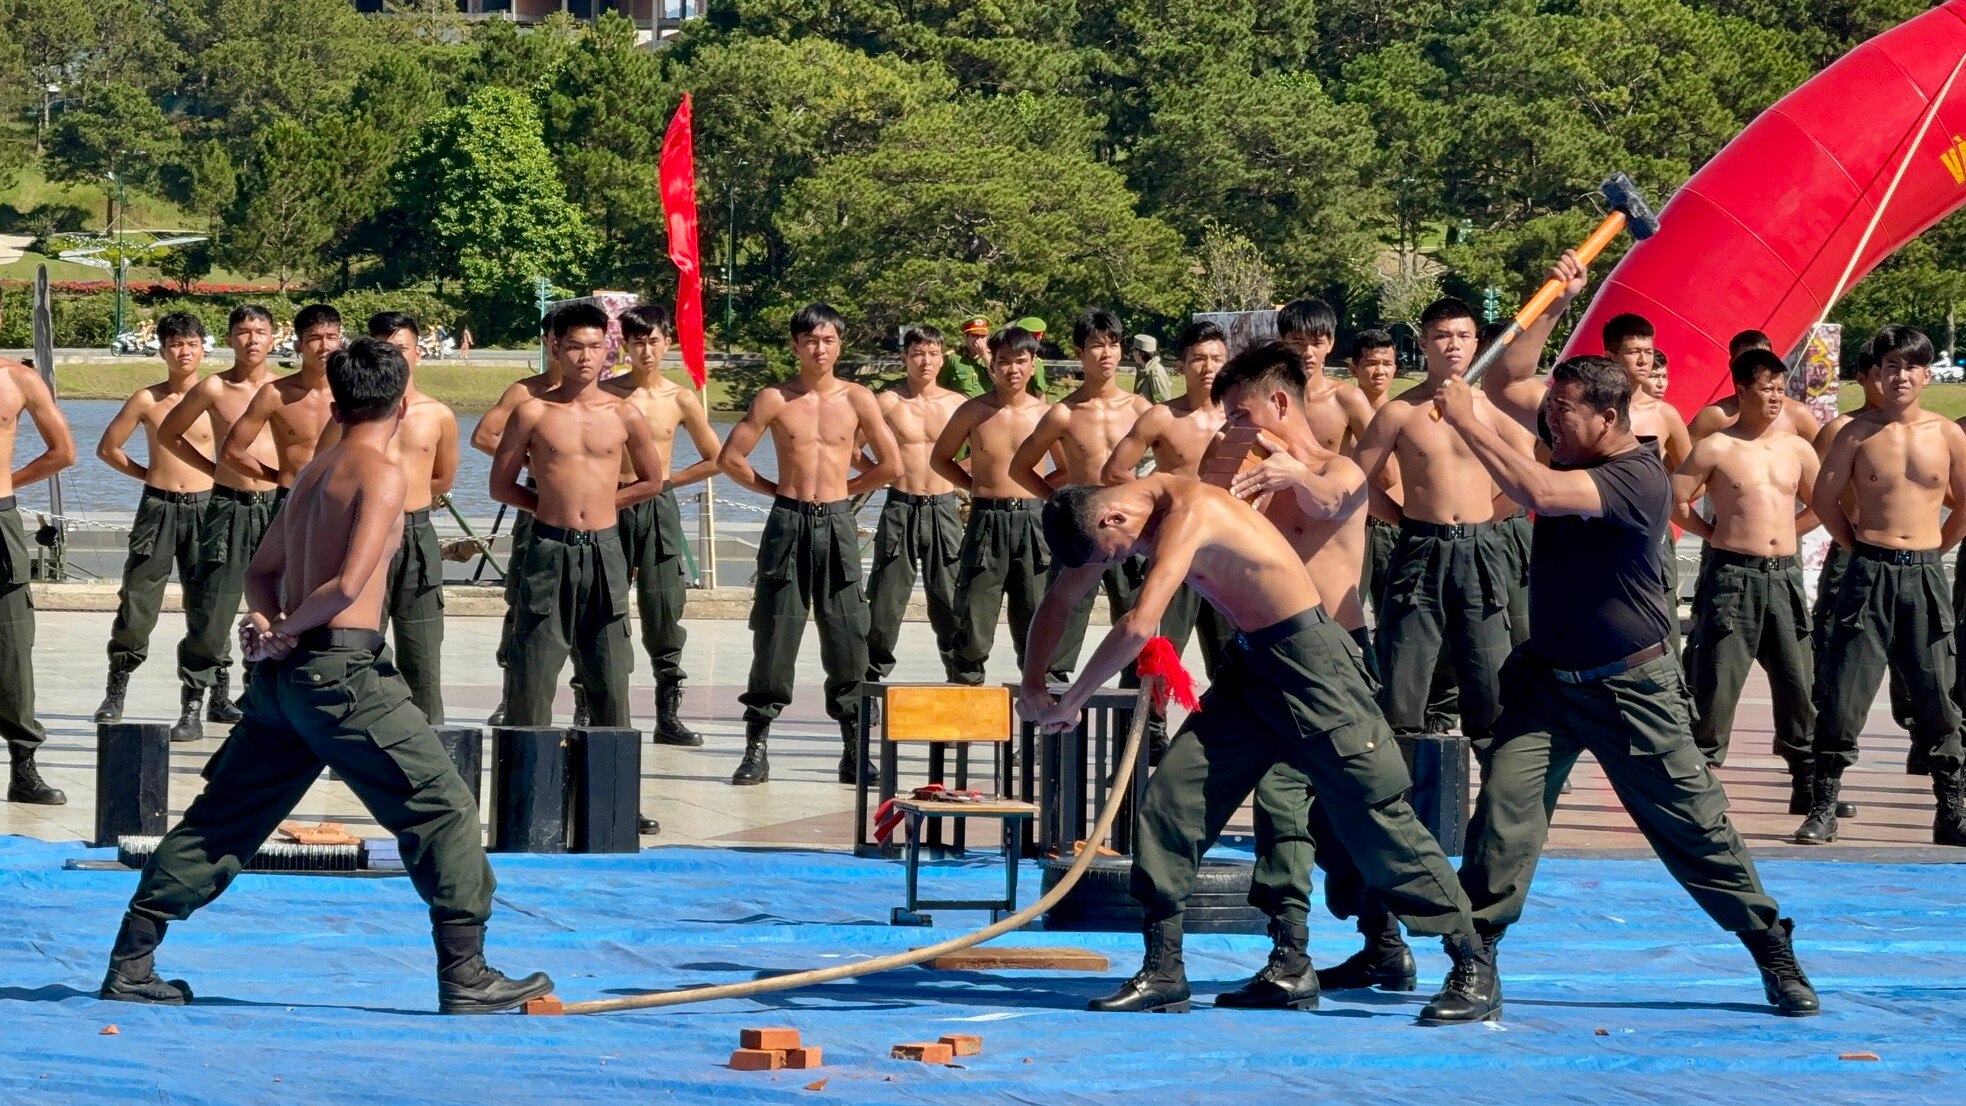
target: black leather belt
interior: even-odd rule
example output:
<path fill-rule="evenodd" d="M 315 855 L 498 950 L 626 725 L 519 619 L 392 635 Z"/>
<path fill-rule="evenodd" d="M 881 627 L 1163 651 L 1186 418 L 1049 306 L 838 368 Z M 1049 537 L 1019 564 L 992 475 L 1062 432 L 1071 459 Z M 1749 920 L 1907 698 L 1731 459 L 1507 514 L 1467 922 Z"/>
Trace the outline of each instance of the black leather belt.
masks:
<path fill-rule="evenodd" d="M 276 496 L 274 491 L 259 492 L 248 491 L 218 484 L 212 491 L 213 497 L 243 504 L 252 505 L 272 502 Z"/>
<path fill-rule="evenodd" d="M 1403 519 L 1401 525 L 1402 531 L 1415 534 L 1419 536 L 1448 540 L 1472 538 L 1484 531 L 1494 527 L 1494 522 L 1449 523 L 1451 524 L 1432 523 L 1410 519 Z"/>
<path fill-rule="evenodd" d="M 1852 550 L 1854 557 L 1899 566 L 1903 566 L 1940 563 L 1942 553 L 1938 550 L 1908 550 L 1882 547 L 1859 541 Z"/>
<path fill-rule="evenodd" d="M 1040 499 L 1025 497 L 1007 497 L 1001 498 L 977 497 L 972 499 L 972 511 L 1036 511 L 1042 508 L 1043 503 Z"/>
<path fill-rule="evenodd" d="M 957 499 L 956 493 L 952 492 L 933 495 L 924 495 L 904 492 L 889 488 L 886 498 L 888 502 L 910 506 L 930 505 Z"/>
<path fill-rule="evenodd" d="M 1238 632 L 1232 640 L 1244 651 L 1269 647 L 1290 637 L 1307 628 L 1330 620 L 1322 606 L 1316 606 L 1268 626 L 1245 632 Z"/>
<path fill-rule="evenodd" d="M 356 649 L 378 653 L 384 645 L 384 637 L 379 631 L 364 629 L 318 627 L 301 633 L 297 638 L 296 648 L 312 652 L 334 649 Z"/>
<path fill-rule="evenodd" d="M 611 527 L 599 530 L 572 530 L 540 522 L 535 519 L 532 531 L 532 538 L 552 541 L 571 546 L 586 546 L 602 544 L 605 540 L 617 537 L 617 527 Z"/>
<path fill-rule="evenodd" d="M 404 522 L 406 530 L 427 525 L 430 519 L 431 511 L 429 507 L 411 512 L 406 512 L 404 516 Z"/>
<path fill-rule="evenodd" d="M 1795 555 L 1777 556 L 1756 556 L 1712 547 L 1709 554 L 1712 564 L 1747 568 L 1762 572 L 1773 573 L 1796 567 L 1799 563 Z"/>
<path fill-rule="evenodd" d="M 10 496 L 0 497 L 0 512 L 16 510 L 17 506 L 17 496 L 9 495 Z"/>
<path fill-rule="evenodd" d="M 172 492 L 145 485 L 141 498 L 182 505 L 205 503 L 211 496 L 211 491 L 187 492 Z"/>
<path fill-rule="evenodd" d="M 773 501 L 773 510 L 781 509 L 808 516 L 822 516 L 853 513 L 853 500 L 849 499 L 827 502 L 808 502 L 777 495 Z"/>
<path fill-rule="evenodd" d="M 1637 651 L 1619 660 L 1590 669 L 1580 670 L 1551 669 L 1551 675 L 1560 682 L 1572 685 L 1579 685 L 1595 682 L 1622 674 L 1632 669 L 1665 656 L 1667 652 L 1667 645 L 1662 642 Z"/>

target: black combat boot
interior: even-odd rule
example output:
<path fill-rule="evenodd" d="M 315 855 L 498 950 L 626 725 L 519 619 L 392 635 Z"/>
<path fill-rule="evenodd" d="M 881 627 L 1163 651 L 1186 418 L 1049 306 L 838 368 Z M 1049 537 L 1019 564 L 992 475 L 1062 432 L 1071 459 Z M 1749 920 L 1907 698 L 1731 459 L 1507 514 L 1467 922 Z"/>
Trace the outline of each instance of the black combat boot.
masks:
<path fill-rule="evenodd" d="M 1820 1012 L 1819 999 L 1795 957 L 1792 944 L 1793 921 L 1781 918 L 1772 929 L 1758 931 L 1742 931 L 1737 934 L 1750 952 L 1759 970 L 1767 999 L 1781 1015 L 1790 1017 L 1813 1016 Z"/>
<path fill-rule="evenodd" d="M 1338 965 L 1317 972 L 1318 982 L 1324 990 L 1350 990 L 1376 987 L 1388 991 L 1414 991 L 1418 986 L 1416 963 L 1410 948 L 1403 939 L 1397 919 L 1389 914 L 1360 917 L 1358 928 L 1365 938 L 1365 945 L 1360 951 Z"/>
<path fill-rule="evenodd" d="M 652 817 L 645 815 L 638 815 L 638 834 L 645 836 L 659 834 L 661 829 L 659 821 Z"/>
<path fill-rule="evenodd" d="M 1813 765 L 1790 765 L 1791 789 L 1788 813 L 1792 815 L 1807 815 L 1813 807 L 1815 780 Z M 1855 804 L 1839 800 L 1835 807 L 1835 814 L 1839 819 L 1856 817 L 1857 811 Z"/>
<path fill-rule="evenodd" d="M 769 765 L 767 753 L 769 722 L 753 721 L 746 724 L 746 746 L 742 759 L 731 780 L 733 785 L 743 786 L 763 783 L 769 779 Z"/>
<path fill-rule="evenodd" d="M 1304 922 L 1292 923 L 1274 917 L 1267 928 L 1274 945 L 1266 965 L 1237 990 L 1217 995 L 1215 1006 L 1228 1008 L 1312 1010 L 1318 1008 L 1320 981 L 1308 955 L 1308 928 Z"/>
<path fill-rule="evenodd" d="M 203 691 L 194 685 L 186 684 L 181 691 L 181 716 L 169 731 L 169 739 L 174 742 L 190 742 L 200 740 L 204 737 L 200 717 Z"/>
<path fill-rule="evenodd" d="M 682 686 L 678 683 L 665 683 L 658 686 L 656 694 L 657 720 L 651 739 L 654 744 L 690 747 L 700 747 L 705 743 L 700 734 L 686 727 L 679 718 L 679 710 L 682 697 Z"/>
<path fill-rule="evenodd" d="M 1086 1009 L 1097 1012 L 1129 1012 L 1184 1013 L 1190 1010 L 1191 991 L 1185 975 L 1182 922 L 1178 915 L 1173 918 L 1145 924 L 1144 933 L 1146 948 L 1142 968 L 1114 994 L 1090 1001 Z"/>
<path fill-rule="evenodd" d="M 502 696 L 497 704 L 486 720 L 486 727 L 501 727 L 505 725 L 507 720 L 507 700 Z"/>
<path fill-rule="evenodd" d="M 553 981 L 542 971 L 514 981 L 487 965 L 483 956 L 484 926 L 480 924 L 435 924 L 433 932 L 438 961 L 438 997 L 440 1014 L 488 1014 L 516 1008 L 529 1000 L 550 994 Z"/>
<path fill-rule="evenodd" d="M 166 929 L 166 925 L 132 913 L 126 913 L 113 945 L 109 967 L 99 991 L 99 998 L 105 1000 L 171 1006 L 187 1005 L 193 998 L 191 988 L 184 980 L 160 980 L 154 972 L 154 951 L 160 944 Z"/>
<path fill-rule="evenodd" d="M 1803 844 L 1825 844 L 1835 842 L 1837 835 L 1837 799 L 1840 788 L 1840 770 L 1827 770 L 1819 768 L 1816 775 L 1813 801 L 1806 819 L 1794 834 L 1793 841 Z"/>
<path fill-rule="evenodd" d="M 239 705 L 230 698 L 229 688 L 230 678 L 229 668 L 223 667 L 218 670 L 207 704 L 206 720 L 216 723 L 235 724 L 243 718 L 243 711 Z"/>
<path fill-rule="evenodd" d="M 574 703 L 571 725 L 576 729 L 590 725 L 591 717 L 586 689 L 578 684 L 574 684 L 572 688 Z"/>
<path fill-rule="evenodd" d="M 1948 769 L 1935 767 L 1931 775 L 1933 792 L 1936 802 L 1935 818 L 1933 828 L 1933 844 L 1949 846 L 1966 846 L 1966 796 L 1962 796 L 1962 774 L 1959 768 Z"/>
<path fill-rule="evenodd" d="M 1928 751 L 1915 740 L 1911 744 L 1908 751 L 1905 770 L 1908 775 L 1921 776 L 1928 776 L 1932 774 Z"/>
<path fill-rule="evenodd" d="M 10 781 L 7 796 L 8 802 L 29 805 L 46 805 L 51 806 L 66 805 L 67 799 L 64 792 L 47 784 L 39 774 L 34 761 L 34 755 L 31 751 L 26 753 L 16 753 L 12 759 Z"/>
<path fill-rule="evenodd" d="M 1453 963 L 1442 989 L 1420 1013 L 1418 1021 L 1420 1025 L 1431 1026 L 1499 1020 L 1502 1012 L 1502 996 L 1492 948 L 1480 935 L 1469 934 L 1444 937 L 1443 944 Z"/>
<path fill-rule="evenodd" d="M 93 716 L 93 721 L 98 724 L 115 723 L 122 721 L 131 671 L 118 665 L 111 668 L 108 675 L 105 696 Z"/>
<path fill-rule="evenodd" d="M 840 783 L 853 785 L 858 783 L 858 763 L 859 725 L 857 721 L 844 720 L 839 722 L 842 738 L 842 753 L 838 768 L 837 778 Z"/>

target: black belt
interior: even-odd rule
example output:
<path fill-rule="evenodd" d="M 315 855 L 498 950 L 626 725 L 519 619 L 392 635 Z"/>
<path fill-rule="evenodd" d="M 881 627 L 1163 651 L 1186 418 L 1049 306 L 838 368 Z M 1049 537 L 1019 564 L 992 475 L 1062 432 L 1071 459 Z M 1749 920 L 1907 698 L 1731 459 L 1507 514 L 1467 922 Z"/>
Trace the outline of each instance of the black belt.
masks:
<path fill-rule="evenodd" d="M 208 491 L 190 492 L 171 492 L 145 485 L 141 498 L 182 505 L 191 504 L 200 504 L 208 501 L 212 493 Z"/>
<path fill-rule="evenodd" d="M 1855 545 L 1851 553 L 1858 558 L 1899 566 L 1935 564 L 1940 562 L 1942 554 L 1940 550 L 1910 550 L 1886 548 L 1859 541 Z"/>
<path fill-rule="evenodd" d="M 773 510 L 781 509 L 808 516 L 849 515 L 853 513 L 854 501 L 849 499 L 827 502 L 808 502 L 778 495 L 773 501 Z"/>
<path fill-rule="evenodd" d="M 1560 682 L 1572 685 L 1578 685 L 1595 682 L 1622 674 L 1632 669 L 1665 656 L 1667 652 L 1667 645 L 1662 642 L 1639 650 L 1621 659 L 1595 668 L 1580 670 L 1550 669 L 1551 675 Z"/>
<path fill-rule="evenodd" d="M 0 512 L 9 511 L 17 510 L 17 496 L 13 495 L 9 495 L 4 497 L 0 497 Z"/>
<path fill-rule="evenodd" d="M 1368 515 L 1367 520 L 1367 525 L 1368 529 L 1376 528 L 1387 529 L 1399 529 L 1396 525 L 1374 516 Z"/>
<path fill-rule="evenodd" d="M 1408 518 L 1401 521 L 1401 531 L 1419 536 L 1447 540 L 1453 540 L 1471 538 L 1494 527 L 1494 522 L 1449 523 L 1445 524 L 1420 521 Z"/>
<path fill-rule="evenodd" d="M 405 513 L 404 518 L 405 531 L 429 524 L 432 509 L 427 508 Z"/>
<path fill-rule="evenodd" d="M 1238 632 L 1233 639 L 1236 645 L 1246 651 L 1270 647 L 1307 628 L 1330 620 L 1322 606 L 1316 606 L 1268 626 L 1245 632 Z"/>
<path fill-rule="evenodd" d="M 1042 509 L 1043 501 L 1028 497 L 1008 497 L 1002 498 L 976 497 L 971 500 L 972 511 L 1035 511 Z"/>
<path fill-rule="evenodd" d="M 271 502 L 275 496 L 275 492 L 257 492 L 238 489 L 222 485 L 216 485 L 211 494 L 215 498 L 248 505 L 254 505 Z"/>
<path fill-rule="evenodd" d="M 922 495 L 904 492 L 894 489 L 888 489 L 886 497 L 887 502 L 910 506 L 931 505 L 957 499 L 956 492 L 951 492 L 932 495 Z"/>
<path fill-rule="evenodd" d="M 598 545 L 607 540 L 617 538 L 617 527 L 595 530 L 577 530 L 564 528 L 540 522 L 535 519 L 532 530 L 532 538 L 553 541 L 572 546 L 583 546 Z"/>
<path fill-rule="evenodd" d="M 1799 566 L 1798 558 L 1794 555 L 1778 556 L 1758 556 L 1717 548 L 1710 548 L 1709 557 L 1713 565 L 1719 565 L 1748 568 L 1767 573 L 1783 571 Z"/>
<path fill-rule="evenodd" d="M 379 631 L 367 629 L 319 627 L 302 632 L 296 639 L 296 649 L 314 652 L 336 649 L 356 649 L 374 653 L 380 651 L 384 644 L 384 637 Z"/>

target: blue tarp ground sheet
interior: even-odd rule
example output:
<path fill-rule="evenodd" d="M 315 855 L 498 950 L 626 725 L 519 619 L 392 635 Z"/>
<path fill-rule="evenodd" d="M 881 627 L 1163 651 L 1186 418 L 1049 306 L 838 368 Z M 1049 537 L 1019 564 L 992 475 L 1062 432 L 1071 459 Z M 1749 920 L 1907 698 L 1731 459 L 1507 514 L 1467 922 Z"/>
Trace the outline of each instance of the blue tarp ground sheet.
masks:
<path fill-rule="evenodd" d="M 1966 1063 L 1966 865 L 1772 861 L 1763 877 L 1798 923 L 1798 950 L 1824 997 L 1824 1016 L 1790 1021 L 1769 1014 L 1745 950 L 1696 910 L 1654 860 L 1547 860 L 1537 876 L 1529 915 L 1502 947 L 1507 1013 L 1501 1025 L 1422 1029 L 1411 1023 L 1425 996 L 1356 992 L 1327 996 L 1318 1012 L 1235 1012 L 1201 1004 L 1263 963 L 1262 937 L 1190 936 L 1187 950 L 1198 1007 L 1178 1016 L 1095 1015 L 1081 1008 L 1138 966 L 1137 935 L 1019 933 L 1009 943 L 1083 945 L 1111 954 L 1110 973 L 947 973 L 910 969 L 755 999 L 597 1017 L 436 1017 L 427 918 L 406 880 L 246 875 L 215 904 L 171 931 L 158 961 L 165 976 L 189 979 L 200 998 L 190 1009 L 152 1009 L 95 1000 L 108 946 L 135 878 L 131 873 L 63 871 L 64 859 L 107 852 L 0 837 L 0 1041 L 0 1102 L 469 1104 L 738 1102 L 1333 1103 L 1756 1103 L 1958 1102 Z M 964 932 L 980 915 L 945 912 L 931 931 L 887 925 L 902 886 L 898 864 L 828 853 L 663 848 L 623 857 L 500 857 L 490 959 L 508 973 L 547 969 L 566 1001 L 752 977 L 887 953 Z M 742 1026 L 793 1025 L 826 1056 L 822 1072 L 739 1073 L 724 1066 Z M 949 1068 L 889 1059 L 890 1045 L 954 1032 L 982 1034 L 986 1051 Z M 993 860 L 974 857 L 933 866 L 924 893 L 987 894 L 1001 879 Z M 1329 964 L 1356 948 L 1349 925 L 1314 916 L 1313 956 Z M 1418 942 L 1423 989 L 1438 985 L 1447 963 L 1436 942 Z"/>

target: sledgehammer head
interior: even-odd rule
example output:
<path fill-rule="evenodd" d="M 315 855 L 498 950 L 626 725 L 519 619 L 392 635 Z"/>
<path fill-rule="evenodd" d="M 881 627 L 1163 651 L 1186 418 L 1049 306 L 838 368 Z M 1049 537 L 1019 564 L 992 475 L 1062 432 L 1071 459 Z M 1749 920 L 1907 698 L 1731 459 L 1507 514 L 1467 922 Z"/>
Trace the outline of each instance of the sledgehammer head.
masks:
<path fill-rule="evenodd" d="M 1601 190 L 1613 209 L 1623 212 L 1627 217 L 1628 229 L 1634 239 L 1641 240 L 1648 238 L 1658 230 L 1658 220 L 1634 182 L 1625 174 L 1619 172 L 1604 182 Z"/>

